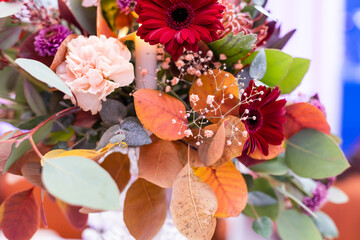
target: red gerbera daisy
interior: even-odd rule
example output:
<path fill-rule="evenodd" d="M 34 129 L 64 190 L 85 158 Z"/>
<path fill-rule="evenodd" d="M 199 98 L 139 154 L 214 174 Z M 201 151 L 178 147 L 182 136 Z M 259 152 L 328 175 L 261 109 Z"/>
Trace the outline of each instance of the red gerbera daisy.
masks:
<path fill-rule="evenodd" d="M 252 79 L 249 85 L 244 92 L 241 98 L 242 102 L 240 109 L 240 116 L 244 119 L 243 121 L 249 135 L 249 139 L 244 143 L 243 154 L 248 155 L 254 152 L 256 147 L 265 155 L 269 155 L 269 144 L 274 145 L 280 145 L 284 139 L 283 128 L 283 124 L 285 121 L 285 108 L 286 100 L 277 100 L 280 95 L 280 91 L 278 87 L 272 90 L 271 88 L 267 88 L 263 86 L 256 87 Z"/>
<path fill-rule="evenodd" d="M 225 8 L 223 5 L 219 4 L 217 0 L 138 0 L 135 11 L 139 16 L 137 22 L 141 24 L 137 32 L 138 36 L 153 45 L 160 43 L 164 45 L 166 50 L 172 57 L 176 61 L 184 51 L 184 48 L 196 52 L 198 49 L 198 43 L 201 39 L 206 42 L 211 42 L 218 39 L 217 31 L 224 28 L 221 22 L 223 12 Z"/>

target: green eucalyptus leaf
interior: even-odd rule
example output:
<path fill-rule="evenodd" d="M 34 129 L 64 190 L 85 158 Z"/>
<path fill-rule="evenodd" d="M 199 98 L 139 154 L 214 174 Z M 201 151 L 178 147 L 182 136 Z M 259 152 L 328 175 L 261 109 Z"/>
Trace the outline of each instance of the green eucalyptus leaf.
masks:
<path fill-rule="evenodd" d="M 9 2 L 0 2 L 0 18 L 2 18 L 10 16 L 15 14 L 19 12 L 21 9 L 23 5 L 23 2 L 21 1 L 11 1 Z"/>
<path fill-rule="evenodd" d="M 266 161 L 263 163 L 253 166 L 250 167 L 250 169 L 256 172 L 269 174 L 279 176 L 286 174 L 289 170 L 289 169 L 285 161 L 285 157 L 281 156 L 279 156 L 274 159 Z"/>
<path fill-rule="evenodd" d="M 47 114 L 47 112 L 45 104 L 40 94 L 32 84 L 31 84 L 26 80 L 24 80 L 24 95 L 30 108 L 32 111 L 37 116 L 42 116 Z"/>
<path fill-rule="evenodd" d="M 117 135 L 116 135 L 109 140 L 110 143 L 115 144 L 120 143 L 125 139 L 125 135 L 123 134 L 119 134 Z"/>
<path fill-rule="evenodd" d="M 208 44 L 209 48 L 214 52 L 218 58 L 220 54 L 224 54 L 228 57 L 224 62 L 230 67 L 239 60 L 245 58 L 249 52 L 253 50 L 255 46 L 257 39 L 257 34 L 249 34 L 245 35 L 241 32 L 234 36 L 232 32 L 223 38 L 212 43 Z"/>
<path fill-rule="evenodd" d="M 272 205 L 277 203 L 277 200 L 274 198 L 262 192 L 258 191 L 248 192 L 248 204 L 250 204 L 256 206 L 267 206 Z"/>
<path fill-rule="evenodd" d="M 270 239 L 271 236 L 273 232 L 273 226 L 272 221 L 270 218 L 266 217 L 260 217 L 253 222 L 252 227 L 254 231 L 255 232 L 260 235 L 266 239 Z"/>
<path fill-rule="evenodd" d="M 91 35 L 96 35 L 96 7 L 83 7 L 82 4 L 82 0 L 71 0 L 70 3 L 70 7 L 76 19 L 83 28 Z"/>
<path fill-rule="evenodd" d="M 301 82 L 308 70 L 310 65 L 310 60 L 301 58 L 293 58 L 289 55 L 279 50 L 275 49 L 265 49 L 266 56 L 267 62 L 267 69 L 265 74 L 261 80 L 262 82 L 271 87 L 279 86 L 279 87 L 283 94 L 292 92 Z M 251 64 L 254 60 L 258 53 L 259 52 L 255 52 L 245 60 L 244 64 Z"/>
<path fill-rule="evenodd" d="M 111 127 L 107 130 L 105 132 L 101 138 L 97 147 L 96 150 L 99 150 L 105 147 L 109 144 L 111 139 L 116 136 L 123 133 L 119 124 L 118 124 Z"/>
<path fill-rule="evenodd" d="M 299 176 L 307 178 L 323 179 L 339 175 L 341 173 L 349 167 L 349 164 L 341 149 L 331 137 L 323 133 L 313 129 L 306 129 L 297 133 L 286 142 L 287 146 L 285 154 L 286 162 L 290 169 Z"/>
<path fill-rule="evenodd" d="M 48 137 L 45 141 L 45 144 L 52 145 L 56 144 L 59 142 L 65 142 L 71 139 L 73 136 L 75 132 L 73 128 L 69 127 L 64 130 L 51 133 L 50 134 L 49 139 Z"/>
<path fill-rule="evenodd" d="M 3 172 L 4 173 L 21 157 L 33 147 L 28 139 L 24 139 L 17 147 L 14 143 L 14 145 L 12 149 L 12 152 L 9 157 L 5 165 Z M 47 123 L 34 133 L 33 138 L 33 139 L 36 144 L 38 143 L 48 136 L 51 131 L 53 123 L 51 121 Z"/>
<path fill-rule="evenodd" d="M 286 188 L 277 187 L 276 189 L 286 197 L 290 198 L 292 200 L 300 206 L 305 210 L 311 215 L 314 217 L 316 217 L 315 213 L 305 205 L 302 201 L 303 200 L 298 199 L 296 196 L 289 192 L 284 189 Z"/>
<path fill-rule="evenodd" d="M 309 216 L 300 213 L 295 210 L 285 210 L 281 211 L 277 220 L 277 226 L 278 232 L 281 238 L 281 239 L 288 240 L 322 240 L 322 236 Z"/>
<path fill-rule="evenodd" d="M 34 117 L 22 123 L 18 126 L 20 128 L 18 129 L 30 130 L 34 128 L 42 122 L 46 120 L 49 117 L 47 116 L 36 116 L 38 117 Z"/>
<path fill-rule="evenodd" d="M 247 205 L 243 212 L 245 214 L 253 218 L 256 218 L 256 215 L 261 216 L 266 216 L 272 219 L 272 220 L 276 220 L 279 210 L 279 206 L 278 201 L 274 204 L 265 206 L 250 206 L 248 203 Z M 249 188 L 249 193 L 251 196 L 251 192 L 261 192 L 271 197 L 276 200 L 277 200 L 277 197 L 275 192 L 273 188 L 268 181 L 264 178 L 256 178 L 258 179 L 254 179 L 254 183 L 253 187 Z M 255 209 L 256 213 L 255 215 L 254 211 Z"/>
<path fill-rule="evenodd" d="M 256 80 L 261 80 L 264 76 L 266 72 L 267 66 L 266 56 L 265 51 L 263 48 L 255 57 L 250 66 L 250 77 Z"/>
<path fill-rule="evenodd" d="M 339 234 L 338 230 L 333 220 L 326 214 L 320 211 L 318 212 L 316 212 L 316 214 L 317 218 L 312 218 L 312 219 L 320 232 L 323 236 L 330 239 L 335 238 L 336 238 L 340 235 Z"/>
<path fill-rule="evenodd" d="M 333 186 L 329 188 L 327 198 L 328 196 L 328 201 L 333 203 L 336 204 L 343 204 L 348 202 L 349 200 L 348 196 L 340 189 L 336 187 Z"/>
<path fill-rule="evenodd" d="M 40 62 L 35 60 L 22 58 L 19 58 L 14 61 L 20 66 L 20 67 L 32 76 L 42 82 L 43 82 L 47 84 L 51 87 L 55 87 L 56 88 L 60 91 L 71 97 L 73 96 L 73 95 L 69 87 L 47 66 Z"/>
<path fill-rule="evenodd" d="M 20 37 L 22 30 L 22 28 L 20 27 L 8 27 L 1 31 L 0 32 L 0 49 L 5 50 L 11 47 L 17 43 Z"/>
<path fill-rule="evenodd" d="M 102 108 L 100 112 L 100 115 L 103 122 L 106 126 L 112 126 L 116 124 L 119 124 L 121 120 L 123 120 L 126 116 L 127 112 L 127 108 L 119 101 L 111 99 L 108 99 L 102 103 Z"/>
<path fill-rule="evenodd" d="M 108 172 L 95 162 L 93 160 L 77 156 L 70 156 L 68 157 L 62 157 L 45 159 L 42 174 L 42 180 L 47 191 L 55 197 L 69 204 L 77 206 L 83 206 L 94 209 L 103 210 L 115 210 L 120 208 L 120 193 L 116 184 Z"/>
<path fill-rule="evenodd" d="M 149 136 L 140 124 L 130 118 L 128 118 L 121 124 L 121 128 L 124 132 L 125 136 L 124 142 L 129 146 L 136 147 L 146 145 L 152 143 L 151 139 Z"/>

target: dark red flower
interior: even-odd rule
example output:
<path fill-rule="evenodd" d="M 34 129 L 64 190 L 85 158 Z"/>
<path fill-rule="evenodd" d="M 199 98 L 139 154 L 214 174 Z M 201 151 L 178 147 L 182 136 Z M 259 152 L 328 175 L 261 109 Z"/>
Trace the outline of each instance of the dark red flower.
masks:
<path fill-rule="evenodd" d="M 267 88 L 263 86 L 256 87 L 252 79 L 249 85 L 244 92 L 241 98 L 242 102 L 240 109 L 240 115 L 242 118 L 249 135 L 249 139 L 244 143 L 243 154 L 248 155 L 254 152 L 256 147 L 265 155 L 269 155 L 269 144 L 274 145 L 280 145 L 284 139 L 283 128 L 283 124 L 285 121 L 285 108 L 286 100 L 277 100 L 280 95 L 280 91 L 278 87 L 272 90 L 271 88 Z"/>
<path fill-rule="evenodd" d="M 176 61 L 185 49 L 194 51 L 198 51 L 198 43 L 201 39 L 206 42 L 211 42 L 218 39 L 217 31 L 224 28 L 221 22 L 223 12 L 225 8 L 223 5 L 219 4 L 217 0 L 138 0 L 135 11 L 139 16 L 137 22 L 141 24 L 137 32 L 138 36 L 153 45 L 160 43 L 164 45 L 166 50 L 172 57 Z"/>

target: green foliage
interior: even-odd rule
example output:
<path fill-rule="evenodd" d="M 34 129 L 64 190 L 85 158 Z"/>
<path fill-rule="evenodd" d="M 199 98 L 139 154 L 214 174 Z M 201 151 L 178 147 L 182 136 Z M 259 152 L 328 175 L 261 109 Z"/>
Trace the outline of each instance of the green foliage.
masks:
<path fill-rule="evenodd" d="M 22 28 L 18 27 L 8 27 L 1 31 L 0 32 L 0 49 L 5 50 L 11 47 L 16 44 L 20 37 L 21 31 L 22 33 Z"/>
<path fill-rule="evenodd" d="M 0 18 L 4 18 L 15 14 L 19 12 L 22 7 L 23 3 L 22 1 L 11 1 L 9 2 L 0 2 Z"/>
<path fill-rule="evenodd" d="M 141 125 L 132 119 L 131 118 L 127 118 L 121 125 L 121 129 L 122 129 L 125 135 L 125 137 L 124 141 L 128 146 L 137 147 L 145 145 L 152 143 L 151 139 Z"/>
<path fill-rule="evenodd" d="M 279 87 L 283 94 L 292 92 L 301 82 L 308 70 L 310 65 L 310 60 L 301 58 L 293 58 L 289 55 L 279 50 L 273 49 L 265 49 L 266 56 L 267 62 L 267 70 L 264 77 L 261 80 L 262 82 L 271 87 L 279 86 Z M 251 63 L 259 52 L 255 52 L 245 60 L 244 64 L 251 64 Z"/>
<path fill-rule="evenodd" d="M 86 8 L 82 6 L 82 0 L 71 0 L 70 3 L 70 7 L 76 19 L 83 28 L 91 35 L 96 35 L 96 7 L 86 7 Z"/>
<path fill-rule="evenodd" d="M 285 157 L 281 156 L 279 156 L 274 159 L 266 161 L 263 163 L 250 167 L 250 169 L 256 172 L 269 174 L 279 176 L 286 174 L 288 172 L 289 168 L 286 163 L 285 161 Z"/>
<path fill-rule="evenodd" d="M 248 193 L 248 204 L 250 204 L 254 206 L 267 206 L 272 205 L 277 203 L 277 200 L 274 198 L 262 192 L 258 191 L 253 191 Z"/>
<path fill-rule="evenodd" d="M 74 129 L 70 127 L 69 127 L 64 130 L 50 133 L 50 134 L 49 138 L 46 139 L 44 143 L 48 145 L 53 145 L 61 141 L 65 142 L 71 139 L 71 138 L 74 134 Z"/>
<path fill-rule="evenodd" d="M 336 204 L 343 204 L 348 202 L 349 200 L 348 196 L 340 189 L 336 187 L 333 186 L 329 188 L 328 193 L 328 201 L 333 203 Z"/>
<path fill-rule="evenodd" d="M 252 227 L 254 231 L 255 232 L 260 235 L 264 237 L 266 239 L 270 239 L 271 236 L 273 232 L 273 227 L 271 219 L 267 217 L 260 217 L 253 222 Z"/>
<path fill-rule="evenodd" d="M 14 144 L 11 155 L 9 157 L 6 163 L 3 171 L 4 173 L 21 157 L 32 148 L 30 141 L 28 139 L 24 139 L 18 146 Z M 39 129 L 39 130 L 34 133 L 33 138 L 34 142 L 37 143 L 41 142 L 44 138 L 48 136 L 51 131 L 53 123 L 50 121 Z"/>
<path fill-rule="evenodd" d="M 47 84 L 52 87 L 54 87 L 71 97 L 73 96 L 71 90 L 52 70 L 42 63 L 31 59 L 19 58 L 14 61 L 24 70 L 27 72 L 32 76 L 38 80 Z"/>
<path fill-rule="evenodd" d="M 272 220 L 276 220 L 279 210 L 279 206 L 278 201 L 274 204 L 265 206 L 250 206 L 248 203 L 247 205 L 243 212 L 245 214 L 253 218 L 256 218 L 256 214 L 259 216 L 266 216 L 272 219 Z M 268 181 L 264 178 L 257 178 L 259 179 L 254 179 L 254 183 L 253 187 L 248 189 L 249 193 L 254 192 L 261 192 L 271 197 L 276 200 L 277 200 L 277 197 L 274 190 Z M 256 213 L 255 215 L 254 211 L 255 209 Z"/>
<path fill-rule="evenodd" d="M 125 118 L 127 113 L 127 109 L 125 105 L 119 101 L 112 99 L 107 99 L 106 101 L 102 103 L 102 108 L 100 112 L 101 119 L 103 122 L 105 126 L 112 126 L 116 124 L 119 124 L 121 120 Z"/>
<path fill-rule="evenodd" d="M 349 167 L 349 165 L 342 151 L 333 139 L 329 136 L 313 129 L 305 129 L 296 134 L 287 141 L 287 146 L 285 155 L 287 164 L 291 170 L 292 170 L 298 175 L 302 177 L 320 179 L 337 176 Z"/>
<path fill-rule="evenodd" d="M 338 230 L 333 220 L 326 214 L 320 211 L 316 213 L 316 218 L 313 217 L 312 219 L 320 232 L 325 238 L 331 238 L 329 239 L 336 238 L 340 235 L 339 234 Z"/>
<path fill-rule="evenodd" d="M 119 197 L 120 193 L 116 184 L 108 172 L 95 162 L 92 160 L 82 157 L 74 156 L 64 157 L 45 159 L 42 174 L 42 180 L 47 191 L 55 197 L 63 201 L 72 205 L 89 207 L 89 208 L 101 210 L 115 210 L 120 207 L 119 203 L 120 203 Z"/>
<path fill-rule="evenodd" d="M 42 98 L 40 94 L 35 87 L 26 80 L 24 80 L 24 95 L 29 106 L 33 113 L 37 116 L 40 116 L 48 114 L 47 113 L 46 107 Z"/>
<path fill-rule="evenodd" d="M 267 67 L 267 63 L 265 51 L 263 48 L 255 57 L 250 66 L 250 75 L 253 79 L 257 80 L 261 80 L 264 76 L 266 72 Z"/>
<path fill-rule="evenodd" d="M 233 64 L 239 62 L 237 61 L 246 57 L 248 53 L 254 49 L 257 38 L 256 34 L 250 34 L 244 35 L 244 33 L 240 33 L 236 35 L 234 35 L 231 33 L 223 38 L 214 42 L 208 44 L 209 48 L 214 52 L 218 58 L 221 54 L 225 54 L 228 58 L 224 61 L 228 67 L 232 67 Z"/>
<path fill-rule="evenodd" d="M 300 213 L 295 210 L 284 210 L 281 211 L 277 220 L 277 226 L 278 232 L 281 238 L 285 240 L 323 240 L 320 233 L 313 222 L 309 216 Z"/>
<path fill-rule="evenodd" d="M 116 25 L 117 6 L 116 0 L 102 0 L 101 3 L 101 7 L 105 18 L 109 24 L 110 28 L 114 30 Z"/>

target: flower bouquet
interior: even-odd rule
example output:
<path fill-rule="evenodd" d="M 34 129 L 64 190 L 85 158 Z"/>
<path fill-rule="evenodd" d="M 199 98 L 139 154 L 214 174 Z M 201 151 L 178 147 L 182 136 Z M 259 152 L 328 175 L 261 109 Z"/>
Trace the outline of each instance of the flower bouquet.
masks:
<path fill-rule="evenodd" d="M 0 47 L 1 119 L 14 125 L 16 129 L 2 135 L 0 143 L 0 169 L 4 172 L 23 176 L 34 187 L 8 197 L 0 207 L 1 228 L 8 239 L 30 239 L 37 230 L 41 221 L 46 226 L 46 211 L 43 207 L 44 198 L 50 198 L 58 203 L 71 224 L 80 229 L 86 227 L 88 214 L 122 208 L 124 221 L 129 233 L 136 239 L 152 239 L 163 226 L 169 209 L 173 223 L 179 232 L 188 239 L 212 239 L 218 219 L 238 216 L 242 213 L 253 219 L 253 230 L 268 240 L 273 235 L 285 239 L 329 239 L 337 237 L 338 232 L 334 223 L 327 215 L 319 210 L 326 201 L 341 202 L 347 197 L 332 185 L 336 177 L 350 166 L 339 146 L 339 139 L 331 134 L 325 111 L 317 95 L 302 101 L 288 96 L 300 84 L 310 65 L 310 60 L 293 57 L 281 51 L 295 31 L 280 37 L 280 27 L 268 11 L 264 0 L 76 0 L 68 1 L 58 0 L 58 8 L 45 7 L 35 0 L 26 1 L 2 0 L 0 4 Z M 39 188 L 42 194 L 39 202 L 35 196 Z M 125 200 L 120 202 L 120 193 L 125 195 Z"/>

